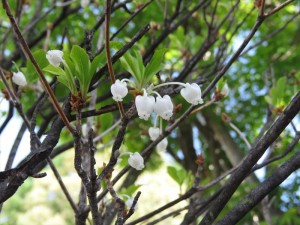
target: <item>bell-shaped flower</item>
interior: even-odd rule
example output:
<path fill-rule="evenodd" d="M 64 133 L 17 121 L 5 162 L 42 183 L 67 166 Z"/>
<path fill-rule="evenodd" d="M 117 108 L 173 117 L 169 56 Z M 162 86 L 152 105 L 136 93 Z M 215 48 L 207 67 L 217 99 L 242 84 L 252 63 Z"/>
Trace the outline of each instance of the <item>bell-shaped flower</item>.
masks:
<path fill-rule="evenodd" d="M 173 108 L 174 108 L 173 104 L 169 95 L 164 95 L 166 96 L 156 98 L 156 102 L 154 106 L 154 111 L 165 120 L 169 120 L 173 114 Z"/>
<path fill-rule="evenodd" d="M 50 50 L 46 53 L 46 57 L 50 64 L 56 67 L 58 67 L 59 66 L 62 61 L 63 63 L 63 52 L 59 50 Z"/>
<path fill-rule="evenodd" d="M 168 141 L 167 138 L 164 138 L 162 141 L 157 144 L 157 146 L 156 146 L 158 151 L 163 151 L 161 152 L 166 151 L 167 145 L 168 145 Z"/>
<path fill-rule="evenodd" d="M 191 104 L 194 105 L 202 104 L 203 102 L 203 100 L 201 96 L 201 90 L 199 85 L 195 83 L 189 84 L 190 83 L 186 83 L 184 88 L 181 89 L 181 92 L 180 92 L 184 99 Z"/>
<path fill-rule="evenodd" d="M 137 152 L 135 152 L 131 154 L 128 160 L 129 165 L 135 169 L 138 170 L 142 170 L 144 167 L 144 160 L 142 156 Z"/>
<path fill-rule="evenodd" d="M 90 4 L 90 0 L 81 0 L 80 3 L 82 8 L 88 7 L 87 6 Z"/>
<path fill-rule="evenodd" d="M 221 93 L 224 97 L 228 96 L 229 92 L 229 88 L 227 83 L 226 82 L 222 88 Z"/>
<path fill-rule="evenodd" d="M 160 134 L 160 129 L 156 127 L 150 127 L 148 131 L 150 138 L 152 141 L 156 140 Z"/>
<path fill-rule="evenodd" d="M 26 86 L 27 84 L 26 78 L 25 78 L 24 74 L 20 71 L 16 73 L 14 72 L 13 71 L 12 81 L 16 84 L 20 86 Z"/>
<path fill-rule="evenodd" d="M 155 98 L 152 96 L 148 96 L 146 92 L 145 91 L 143 96 L 137 96 L 135 100 L 136 107 L 138 114 L 139 118 L 141 119 L 148 120 L 148 119 L 152 113 L 154 109 L 155 102 Z"/>
<path fill-rule="evenodd" d="M 123 81 L 121 81 L 118 79 L 117 79 L 114 84 L 111 85 L 111 92 L 113 96 L 113 98 L 114 100 L 119 102 L 123 100 L 123 98 L 127 95 L 128 91 L 127 87 L 127 83 Z"/>

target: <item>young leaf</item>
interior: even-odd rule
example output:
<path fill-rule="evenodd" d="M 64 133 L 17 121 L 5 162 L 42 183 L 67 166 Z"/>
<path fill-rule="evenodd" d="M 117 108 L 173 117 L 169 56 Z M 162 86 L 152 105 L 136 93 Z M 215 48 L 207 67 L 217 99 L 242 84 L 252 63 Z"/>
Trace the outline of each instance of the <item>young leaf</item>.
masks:
<path fill-rule="evenodd" d="M 66 74 L 64 70 L 60 67 L 56 67 L 50 64 L 44 68 L 43 67 L 43 71 L 44 71 L 57 76 L 66 76 Z"/>
<path fill-rule="evenodd" d="M 135 79 L 138 83 L 140 83 L 142 78 L 143 74 L 144 71 L 140 69 L 140 63 L 137 61 L 141 58 L 137 58 L 133 56 L 128 52 L 120 59 L 122 65 L 124 69 L 128 71 Z"/>
<path fill-rule="evenodd" d="M 119 50 L 125 45 L 121 42 L 115 41 L 111 41 L 110 44 L 110 48 L 118 51 Z"/>
<path fill-rule="evenodd" d="M 170 176 L 174 181 L 180 185 L 182 184 L 181 181 L 180 177 L 178 176 L 178 172 L 176 168 L 171 166 L 168 166 L 167 169 L 167 171 Z"/>
<path fill-rule="evenodd" d="M 85 50 L 80 47 L 81 46 L 74 45 L 72 48 L 70 55 L 71 58 L 75 66 L 76 70 L 76 77 L 77 77 L 80 84 L 80 88 L 83 99 L 86 99 L 87 92 L 92 78 L 90 74 L 90 69 L 91 65 L 88 54 L 87 54 Z"/>
<path fill-rule="evenodd" d="M 25 72 L 26 69 L 26 72 L 25 74 L 26 78 L 29 83 L 36 82 L 34 81 L 38 80 L 38 75 L 35 69 L 35 68 L 30 60 L 27 60 L 26 67 L 27 68 L 24 70 L 22 67 L 22 71 Z M 42 68 L 46 67 L 49 63 L 47 59 L 46 58 L 46 53 L 42 50 L 38 50 L 34 52 L 33 51 L 33 55 L 38 65 Z"/>
<path fill-rule="evenodd" d="M 155 52 L 149 63 L 147 65 L 145 69 L 144 77 L 143 82 L 144 85 L 148 84 L 148 82 L 152 79 L 154 75 L 162 69 L 162 63 L 163 57 L 167 49 L 160 49 L 156 51 Z"/>
<path fill-rule="evenodd" d="M 75 80 L 70 79 L 68 75 L 67 75 L 65 70 L 64 70 L 60 67 L 56 67 L 50 64 L 44 68 L 43 69 L 44 72 L 47 72 L 54 75 L 58 76 L 58 81 L 67 86 L 69 90 L 70 90 L 72 94 L 76 94 L 76 87 L 74 81 Z"/>
<path fill-rule="evenodd" d="M 93 60 L 91 64 L 90 72 L 90 76 L 93 77 L 97 70 L 97 68 L 101 68 L 104 64 L 104 63 L 106 60 L 105 52 L 102 53 L 96 56 Z"/>

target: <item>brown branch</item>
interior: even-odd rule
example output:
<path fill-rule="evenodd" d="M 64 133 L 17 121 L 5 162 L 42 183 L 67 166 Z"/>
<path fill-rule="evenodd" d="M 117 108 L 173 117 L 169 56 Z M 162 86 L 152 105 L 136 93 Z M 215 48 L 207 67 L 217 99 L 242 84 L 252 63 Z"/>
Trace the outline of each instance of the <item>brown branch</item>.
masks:
<path fill-rule="evenodd" d="M 276 13 L 282 9 L 286 6 L 295 1 L 296 0 L 290 0 L 286 1 L 280 5 L 269 12 L 264 16 L 267 17 L 268 17 Z"/>
<path fill-rule="evenodd" d="M 108 69 L 110 77 L 112 83 L 115 83 L 115 77 L 112 63 L 110 51 L 110 43 L 109 32 L 110 22 L 111 6 L 111 2 L 110 0 L 106 0 L 106 4 L 105 23 L 105 44 L 106 54 Z M 118 102 L 118 105 L 120 113 L 122 118 L 126 115 L 125 114 L 123 106 L 121 102 Z"/>
<path fill-rule="evenodd" d="M 235 224 L 246 215 L 246 213 L 250 210 L 261 201 L 266 196 L 275 189 L 293 172 L 300 168 L 300 153 L 299 151 L 271 174 L 265 181 L 253 190 L 241 201 L 226 215 L 219 221 L 218 221 L 217 225 Z"/>
<path fill-rule="evenodd" d="M 232 175 L 224 186 L 224 189 L 211 207 L 208 211 L 204 218 L 200 223 L 200 225 L 206 225 L 210 224 L 214 221 L 233 194 L 240 184 L 247 176 L 251 170 L 254 165 L 264 153 L 269 146 L 276 140 L 281 133 L 300 110 L 300 103 L 299 105 L 300 97 L 300 91 L 292 100 L 289 105 L 285 110 L 274 123 L 262 139 L 257 142 L 255 146 L 254 145 L 247 156 L 244 159 L 239 167 Z"/>
<path fill-rule="evenodd" d="M 261 17 L 265 16 L 265 12 L 264 14 L 265 8 L 265 0 L 261 0 L 261 4 L 259 14 L 260 18 Z"/>

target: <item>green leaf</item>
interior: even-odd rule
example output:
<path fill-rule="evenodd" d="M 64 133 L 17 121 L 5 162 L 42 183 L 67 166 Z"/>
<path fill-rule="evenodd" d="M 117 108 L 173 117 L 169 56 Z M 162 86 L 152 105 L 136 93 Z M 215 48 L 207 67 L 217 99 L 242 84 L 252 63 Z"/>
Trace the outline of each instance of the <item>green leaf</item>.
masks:
<path fill-rule="evenodd" d="M 169 166 L 167 167 L 167 171 L 170 177 L 176 182 L 180 185 L 182 184 L 181 179 L 178 175 L 179 175 L 178 172 L 178 171 L 175 167 Z"/>
<path fill-rule="evenodd" d="M 144 72 L 144 67 L 141 55 L 138 52 L 134 51 L 134 56 L 132 55 L 128 52 L 120 59 L 121 61 L 121 63 L 124 69 L 128 71 L 135 79 L 138 84 L 141 84 L 142 79 Z M 142 88 L 140 85 L 139 88 Z"/>
<path fill-rule="evenodd" d="M 44 71 L 57 76 L 66 76 L 66 74 L 64 70 L 60 67 L 56 67 L 50 64 L 49 65 L 42 69 Z"/>
<path fill-rule="evenodd" d="M 269 96 L 266 96 L 265 99 L 268 103 L 276 107 L 278 107 L 282 105 L 286 87 L 286 77 L 282 77 L 277 80 L 276 85 L 275 85 L 270 89 L 270 93 Z"/>
<path fill-rule="evenodd" d="M 85 50 L 79 46 L 75 45 L 74 45 L 71 50 L 70 56 L 75 66 L 76 70 L 76 77 L 77 77 L 80 84 L 80 89 L 83 99 L 86 99 L 86 97 L 88 90 L 92 77 L 90 74 L 90 69 L 91 65 L 88 54 L 87 54 Z"/>
<path fill-rule="evenodd" d="M 73 94 L 77 93 L 76 92 L 75 83 L 74 85 L 73 81 L 69 79 L 65 71 L 60 67 L 56 67 L 50 64 L 44 68 L 43 69 L 44 72 L 47 72 L 54 75 L 58 76 L 58 81 L 65 85 L 72 93 Z M 75 87 L 75 91 L 74 89 Z"/>
<path fill-rule="evenodd" d="M 38 80 L 38 75 L 34 66 L 30 60 L 27 60 L 26 67 L 21 69 L 24 74 L 25 75 L 28 82 L 28 83 L 32 83 Z M 45 54 L 44 50 L 38 50 L 34 52 L 33 51 L 33 55 L 36 61 L 40 68 L 42 68 L 46 67 L 49 63 L 47 59 L 46 58 L 46 52 Z"/>
<path fill-rule="evenodd" d="M 133 184 L 131 185 L 127 188 L 122 188 L 120 192 L 120 194 L 122 194 L 131 196 L 143 185 L 137 185 Z"/>
<path fill-rule="evenodd" d="M 218 81 L 217 86 L 217 90 L 220 91 L 221 91 L 223 87 L 226 83 L 227 82 L 225 78 L 223 77 Z"/>
<path fill-rule="evenodd" d="M 145 69 L 144 77 L 143 81 L 143 85 L 147 85 L 149 81 L 153 78 L 153 76 L 161 70 L 163 66 L 162 64 L 163 58 L 164 55 L 167 50 L 168 49 L 160 49 L 156 51 L 155 52 L 149 63 L 147 65 Z"/>
<path fill-rule="evenodd" d="M 97 68 L 99 68 L 103 67 L 104 63 L 106 60 L 105 52 L 102 53 L 96 56 L 93 60 L 91 64 L 90 72 L 90 76 L 93 77 L 97 70 Z"/>
<path fill-rule="evenodd" d="M 279 98 L 283 98 L 286 85 L 286 77 L 282 77 L 280 78 L 279 78 L 276 84 L 278 94 L 277 94 Z"/>
<path fill-rule="evenodd" d="M 125 45 L 121 42 L 117 41 L 111 41 L 110 44 L 110 48 L 118 51 L 119 50 Z"/>

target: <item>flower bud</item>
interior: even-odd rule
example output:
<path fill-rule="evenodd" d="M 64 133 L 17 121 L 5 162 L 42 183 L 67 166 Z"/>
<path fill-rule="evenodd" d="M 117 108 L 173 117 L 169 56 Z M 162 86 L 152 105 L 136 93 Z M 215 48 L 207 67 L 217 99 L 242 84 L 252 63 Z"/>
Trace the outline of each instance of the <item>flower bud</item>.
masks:
<path fill-rule="evenodd" d="M 162 141 L 157 144 L 157 150 L 159 151 L 163 151 L 161 152 L 166 151 L 167 145 L 168 145 L 168 141 L 167 138 L 164 138 Z"/>
<path fill-rule="evenodd" d="M 14 72 L 13 71 L 12 81 L 16 84 L 20 86 L 26 86 L 27 84 L 26 78 L 25 78 L 24 74 L 20 71 L 16 73 Z"/>
<path fill-rule="evenodd" d="M 46 55 L 46 57 L 50 64 L 56 67 L 58 67 L 63 60 L 63 52 L 59 50 L 49 50 Z"/>
<path fill-rule="evenodd" d="M 144 167 L 144 160 L 142 156 L 137 152 L 133 152 L 135 153 L 131 154 L 128 160 L 129 165 L 135 169 L 138 170 L 142 170 Z"/>
<path fill-rule="evenodd" d="M 188 83 L 187 82 L 185 86 L 182 90 L 181 88 L 181 92 L 180 92 L 184 99 L 191 104 L 194 105 L 202 104 L 203 102 L 203 100 L 201 96 L 201 90 L 199 85 L 195 83 L 190 84 Z"/>
<path fill-rule="evenodd" d="M 113 96 L 113 99 L 116 101 L 123 101 L 123 98 L 127 95 L 128 91 L 126 82 L 122 81 L 121 81 L 118 79 L 117 79 L 114 84 L 111 85 L 111 92 Z"/>
<path fill-rule="evenodd" d="M 227 83 L 226 82 L 222 88 L 221 93 L 224 97 L 228 96 L 229 92 L 229 88 Z"/>
<path fill-rule="evenodd" d="M 158 138 L 160 134 L 160 129 L 155 127 L 150 127 L 148 131 L 150 138 L 152 141 L 156 140 Z"/>

